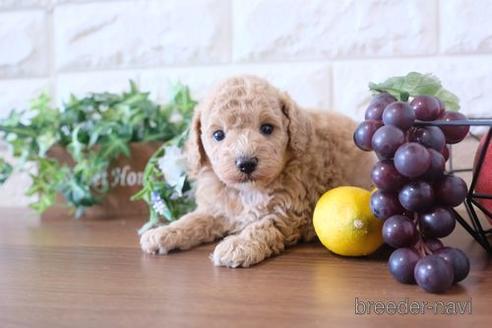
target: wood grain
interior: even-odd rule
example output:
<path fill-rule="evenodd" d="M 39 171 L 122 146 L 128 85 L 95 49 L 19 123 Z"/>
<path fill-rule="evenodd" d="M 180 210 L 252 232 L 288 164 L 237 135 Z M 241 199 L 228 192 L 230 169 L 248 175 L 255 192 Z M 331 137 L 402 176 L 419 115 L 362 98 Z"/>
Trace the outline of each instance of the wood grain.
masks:
<path fill-rule="evenodd" d="M 390 250 L 384 249 L 369 258 L 344 258 L 331 254 L 318 243 L 306 244 L 289 249 L 282 255 L 249 269 L 230 269 L 213 267 L 208 257 L 214 245 L 207 245 L 185 252 L 180 252 L 161 257 L 145 255 L 139 251 L 136 230 L 143 222 L 143 218 L 129 217 L 109 220 L 76 220 L 60 215 L 42 219 L 27 210 L 1 209 L 0 226 L 0 327 L 290 327 L 373 326 L 382 327 L 409 326 L 434 326 L 445 323 L 446 327 L 491 326 L 492 269 L 485 253 L 459 226 L 446 244 L 462 247 L 472 259 L 472 273 L 466 280 L 444 295 L 429 295 L 415 286 L 402 285 L 392 279 L 386 268 L 386 259 Z M 458 315 L 355 315 L 355 297 L 364 300 L 376 300 L 457 301 L 472 300 L 472 314 Z"/>

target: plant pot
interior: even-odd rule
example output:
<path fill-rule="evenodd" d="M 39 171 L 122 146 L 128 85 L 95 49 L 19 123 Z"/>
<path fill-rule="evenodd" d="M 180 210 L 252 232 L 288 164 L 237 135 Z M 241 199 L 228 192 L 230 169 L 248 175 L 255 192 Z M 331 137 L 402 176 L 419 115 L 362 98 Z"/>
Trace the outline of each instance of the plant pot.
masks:
<path fill-rule="evenodd" d="M 145 219 L 148 215 L 148 208 L 144 201 L 131 201 L 130 198 L 141 189 L 143 182 L 143 172 L 148 161 L 161 144 L 158 142 L 139 142 L 130 144 L 131 157 L 120 156 L 112 162 L 107 172 L 110 189 L 101 203 L 93 206 L 86 209 L 83 218 L 97 219 L 106 218 L 128 216 L 140 216 Z M 74 166 L 74 162 L 70 154 L 64 147 L 58 146 L 54 146 L 48 151 L 48 156 L 57 160 L 63 164 Z M 73 215 L 63 196 L 59 194 L 55 205 L 44 213 L 42 217 L 46 217 L 60 214 L 65 215 L 69 213 Z"/>

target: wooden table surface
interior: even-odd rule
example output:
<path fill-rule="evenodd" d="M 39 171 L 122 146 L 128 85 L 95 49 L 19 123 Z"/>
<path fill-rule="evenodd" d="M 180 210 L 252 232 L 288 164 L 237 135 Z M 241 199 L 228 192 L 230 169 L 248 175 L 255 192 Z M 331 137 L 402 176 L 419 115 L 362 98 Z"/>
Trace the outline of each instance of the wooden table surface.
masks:
<path fill-rule="evenodd" d="M 387 270 L 386 261 L 389 251 L 385 248 L 369 258 L 344 258 L 332 254 L 317 243 L 300 245 L 290 249 L 281 255 L 249 269 L 230 269 L 213 267 L 208 257 L 214 245 L 207 245 L 185 252 L 179 252 L 166 256 L 143 255 L 139 250 L 136 229 L 143 223 L 143 218 L 132 217 L 102 220 L 77 220 L 61 216 L 42 219 L 26 209 L 0 209 L 0 327 L 271 327 L 363 327 L 367 326 L 388 327 L 402 326 L 415 327 L 435 326 L 445 321 L 446 327 L 490 327 L 492 323 L 492 268 L 489 262 L 490 258 L 459 226 L 445 243 L 463 248 L 472 260 L 472 271 L 468 278 L 444 295 L 429 295 L 416 286 L 402 285 L 393 280 Z M 361 301 L 427 302 L 442 301 L 448 306 L 453 302 L 471 301 L 472 314 L 446 315 L 433 313 L 398 315 L 355 314 L 355 298 Z"/>

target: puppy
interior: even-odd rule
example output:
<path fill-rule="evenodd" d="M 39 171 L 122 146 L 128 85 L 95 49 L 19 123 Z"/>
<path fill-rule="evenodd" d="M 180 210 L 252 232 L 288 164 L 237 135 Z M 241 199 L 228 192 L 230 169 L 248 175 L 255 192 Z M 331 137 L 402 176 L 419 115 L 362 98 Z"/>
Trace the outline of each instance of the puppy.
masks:
<path fill-rule="evenodd" d="M 186 148 L 190 176 L 196 180 L 196 210 L 169 224 L 145 232 L 141 237 L 140 243 L 143 251 L 152 254 L 165 254 L 174 249 L 184 250 L 225 237 L 215 248 L 210 258 L 216 266 L 248 267 L 282 251 L 287 247 L 302 241 L 311 241 L 315 236 L 311 219 L 316 202 L 322 194 L 331 188 L 342 185 L 370 186 L 370 171 L 373 161 L 372 155 L 358 150 L 354 145 L 352 137 L 356 125 L 353 121 L 339 114 L 327 112 L 319 113 L 303 110 L 286 94 L 274 88 L 266 81 L 253 76 L 241 76 L 228 79 L 217 86 L 195 111 Z"/>

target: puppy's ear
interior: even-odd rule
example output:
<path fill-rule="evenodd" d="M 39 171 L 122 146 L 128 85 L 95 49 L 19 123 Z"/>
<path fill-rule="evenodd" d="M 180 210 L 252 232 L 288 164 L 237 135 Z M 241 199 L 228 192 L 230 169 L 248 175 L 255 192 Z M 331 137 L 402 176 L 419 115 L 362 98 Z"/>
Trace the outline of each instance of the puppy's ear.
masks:
<path fill-rule="evenodd" d="M 203 145 L 201 141 L 201 108 L 202 104 L 195 107 L 193 117 L 190 125 L 190 129 L 187 141 L 185 146 L 188 168 L 189 173 L 191 177 L 196 177 L 200 171 L 204 166 L 207 160 Z"/>
<path fill-rule="evenodd" d="M 287 117 L 288 121 L 289 149 L 293 152 L 295 156 L 300 156 L 304 153 L 309 141 L 309 137 L 311 129 L 311 124 L 308 117 L 288 95 L 287 93 L 281 93 L 280 100 L 283 114 Z"/>

